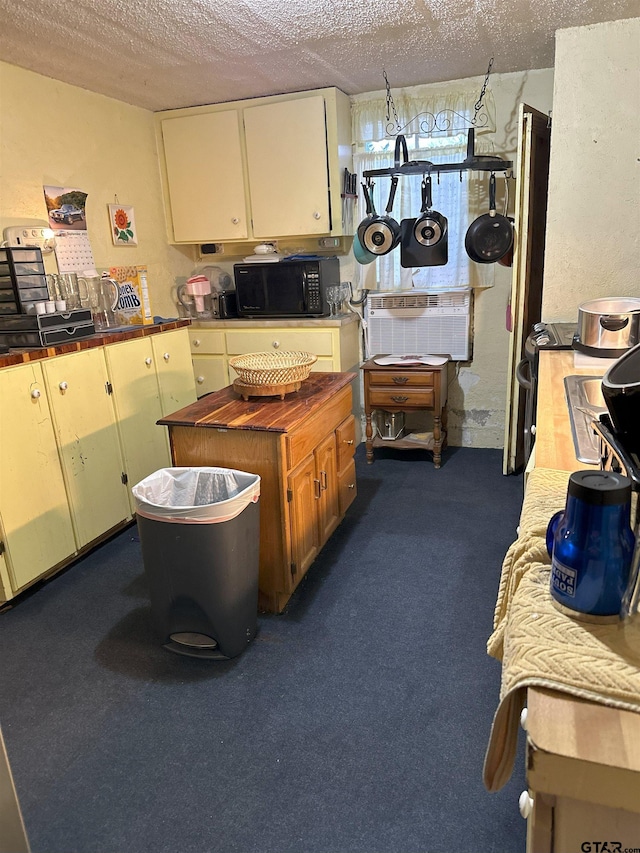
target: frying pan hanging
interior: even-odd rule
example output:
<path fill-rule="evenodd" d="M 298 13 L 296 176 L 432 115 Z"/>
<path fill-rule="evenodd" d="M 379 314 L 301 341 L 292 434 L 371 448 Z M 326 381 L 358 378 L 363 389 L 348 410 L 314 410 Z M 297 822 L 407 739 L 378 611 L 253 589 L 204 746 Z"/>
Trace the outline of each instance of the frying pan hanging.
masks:
<path fill-rule="evenodd" d="M 394 175 L 391 181 L 391 186 L 386 208 L 385 216 L 376 214 L 373 201 L 365 187 L 371 209 L 371 215 L 361 223 L 358 229 L 358 236 L 363 247 L 371 253 L 378 256 L 386 254 L 394 249 L 398 244 L 401 234 L 401 227 L 391 215 L 398 182 L 398 177 Z"/>
<path fill-rule="evenodd" d="M 490 209 L 488 214 L 484 214 L 474 220 L 468 228 L 465 238 L 465 248 L 469 257 L 476 263 L 494 263 L 504 256 L 510 249 L 513 243 L 513 226 L 508 218 L 496 212 L 496 183 L 495 174 L 491 173 L 489 185 L 489 203 Z"/>
<path fill-rule="evenodd" d="M 401 266 L 405 268 L 444 265 L 448 263 L 448 219 L 438 212 L 432 210 L 431 185 L 431 176 L 423 177 L 421 189 L 422 201 L 420 216 L 414 219 L 402 219 L 401 256 Z"/>

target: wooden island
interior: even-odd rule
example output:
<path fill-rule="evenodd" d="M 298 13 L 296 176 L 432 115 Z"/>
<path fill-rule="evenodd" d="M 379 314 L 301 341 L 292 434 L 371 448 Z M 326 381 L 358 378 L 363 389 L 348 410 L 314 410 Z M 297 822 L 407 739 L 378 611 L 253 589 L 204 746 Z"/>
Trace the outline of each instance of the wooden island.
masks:
<path fill-rule="evenodd" d="M 168 427 L 173 465 L 178 466 L 217 466 L 255 473 L 261 477 L 260 525 L 259 608 L 271 612 L 281 612 L 298 584 L 321 549 L 340 522 L 356 495 L 355 460 L 355 419 L 352 413 L 352 383 L 356 376 L 352 373 L 311 373 L 297 391 L 284 397 L 260 397 L 246 401 L 229 385 L 158 421 Z"/>

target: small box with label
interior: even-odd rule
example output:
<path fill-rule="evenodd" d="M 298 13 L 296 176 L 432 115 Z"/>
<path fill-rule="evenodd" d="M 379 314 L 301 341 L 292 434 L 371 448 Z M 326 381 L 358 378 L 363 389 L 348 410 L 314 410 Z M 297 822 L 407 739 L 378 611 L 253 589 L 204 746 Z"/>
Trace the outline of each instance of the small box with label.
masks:
<path fill-rule="evenodd" d="M 110 276 L 117 282 L 119 289 L 119 297 L 117 307 L 122 325 L 145 325 L 154 323 L 150 303 L 147 282 L 147 265 L 125 266 L 111 267 L 109 271 Z"/>

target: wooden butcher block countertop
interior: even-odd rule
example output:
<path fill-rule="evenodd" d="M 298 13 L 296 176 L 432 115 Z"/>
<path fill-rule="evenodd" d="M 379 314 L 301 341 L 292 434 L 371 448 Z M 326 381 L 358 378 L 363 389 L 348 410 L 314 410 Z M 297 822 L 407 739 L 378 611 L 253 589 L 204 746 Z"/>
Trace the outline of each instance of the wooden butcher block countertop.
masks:
<path fill-rule="evenodd" d="M 278 397 L 261 397 L 244 401 L 231 385 L 205 396 L 194 403 L 158 421 L 159 425 L 205 427 L 221 429 L 254 430 L 277 432 L 291 432 L 307 417 L 326 403 L 339 391 L 350 383 L 357 375 L 353 373 L 328 373 L 312 372 L 297 391 L 286 395 L 282 400 Z"/>

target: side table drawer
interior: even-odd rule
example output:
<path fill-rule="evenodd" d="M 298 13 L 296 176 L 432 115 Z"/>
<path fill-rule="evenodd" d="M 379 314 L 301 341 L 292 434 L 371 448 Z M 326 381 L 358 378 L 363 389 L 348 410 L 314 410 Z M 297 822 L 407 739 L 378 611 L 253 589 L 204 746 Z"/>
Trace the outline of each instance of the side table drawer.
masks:
<path fill-rule="evenodd" d="M 414 387 L 404 388 L 391 388 L 387 387 L 383 388 L 370 387 L 369 392 L 369 401 L 371 408 L 392 408 L 397 405 L 403 408 L 433 408 L 435 397 L 433 388 L 418 388 Z"/>
<path fill-rule="evenodd" d="M 392 386 L 405 387 L 409 386 L 414 387 L 434 387 L 434 374 L 431 372 L 420 372 L 414 371 L 410 372 L 394 371 L 369 371 L 369 383 L 373 386 Z"/>

